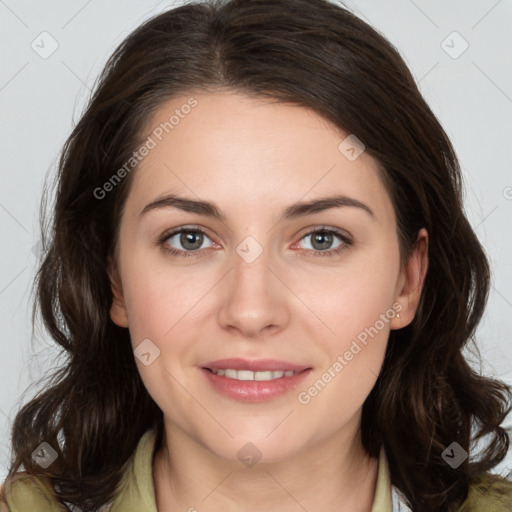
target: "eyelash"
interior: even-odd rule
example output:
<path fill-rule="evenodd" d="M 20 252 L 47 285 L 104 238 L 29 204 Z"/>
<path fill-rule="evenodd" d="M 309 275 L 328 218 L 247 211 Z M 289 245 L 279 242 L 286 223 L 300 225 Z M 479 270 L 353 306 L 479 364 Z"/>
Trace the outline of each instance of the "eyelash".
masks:
<path fill-rule="evenodd" d="M 301 240 L 310 235 L 318 233 L 335 234 L 344 243 L 337 248 L 323 251 L 318 250 L 302 249 L 302 251 L 311 252 L 313 257 L 330 257 L 337 256 L 354 244 L 351 239 L 338 230 L 332 228 L 322 227 L 320 228 L 316 228 L 304 234 L 300 240 Z M 159 239 L 158 244 L 160 246 L 167 252 L 173 256 L 185 258 L 192 257 L 196 254 L 202 252 L 203 250 L 186 251 L 170 248 L 165 245 L 167 241 L 177 234 L 185 232 L 200 233 L 208 237 L 208 235 L 202 230 L 198 228 L 185 228 L 181 227 L 165 234 Z"/>

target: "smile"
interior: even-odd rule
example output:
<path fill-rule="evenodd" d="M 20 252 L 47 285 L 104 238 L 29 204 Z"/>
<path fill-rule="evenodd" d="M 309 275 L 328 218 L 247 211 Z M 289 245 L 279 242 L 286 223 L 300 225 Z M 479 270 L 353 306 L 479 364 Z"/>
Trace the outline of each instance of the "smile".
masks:
<path fill-rule="evenodd" d="M 211 389 L 220 394 L 230 399 L 241 402 L 263 402 L 276 399 L 291 392 L 312 372 L 312 368 L 284 361 L 267 359 L 253 360 L 238 358 L 232 358 L 207 362 L 201 365 L 200 369 Z"/>
<path fill-rule="evenodd" d="M 299 372 L 290 371 L 257 371 L 229 369 L 210 369 L 214 374 L 228 378 L 243 381 L 269 381 L 286 377 L 290 377 Z"/>

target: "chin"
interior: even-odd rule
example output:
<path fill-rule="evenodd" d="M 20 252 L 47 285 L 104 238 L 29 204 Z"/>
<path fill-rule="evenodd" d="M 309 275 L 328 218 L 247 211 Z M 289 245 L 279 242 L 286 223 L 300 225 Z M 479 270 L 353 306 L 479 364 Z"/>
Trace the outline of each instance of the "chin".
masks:
<path fill-rule="evenodd" d="M 226 460 L 239 462 L 251 468 L 255 463 L 274 463 L 283 461 L 291 458 L 298 454 L 304 447 L 305 443 L 293 438 L 289 433 L 282 431 L 279 436 L 275 431 L 267 437 L 268 433 L 257 432 L 248 430 L 244 435 L 237 435 L 233 438 L 223 439 L 224 443 L 219 443 L 220 439 L 208 439 L 203 442 L 204 446 L 217 456 Z"/>

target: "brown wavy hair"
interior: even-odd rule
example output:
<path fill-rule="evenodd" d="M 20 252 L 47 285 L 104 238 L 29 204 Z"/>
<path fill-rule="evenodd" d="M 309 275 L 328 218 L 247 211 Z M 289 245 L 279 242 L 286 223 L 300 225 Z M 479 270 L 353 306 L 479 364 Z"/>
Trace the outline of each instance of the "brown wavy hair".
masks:
<path fill-rule="evenodd" d="M 226 89 L 310 108 L 346 132 L 356 134 L 377 163 L 395 208 L 402 265 L 406 262 L 421 227 L 429 231 L 429 265 L 417 313 L 408 327 L 391 331 L 382 371 L 363 407 L 362 434 L 365 449 L 376 458 L 383 444 L 388 457 L 392 484 L 402 491 L 414 512 L 452 512 L 465 500 L 472 480 L 504 460 L 510 442 L 506 431 L 500 426 L 511 408 L 512 389 L 500 381 L 482 376 L 469 365 L 462 351 L 469 343 L 476 348 L 474 334 L 488 299 L 490 272 L 487 257 L 465 215 L 462 200 L 462 176 L 455 152 L 443 128 L 421 95 L 412 76 L 397 50 L 377 31 L 343 7 L 324 0 L 215 0 L 183 5 L 152 17 L 129 35 L 108 60 L 84 112 L 64 146 L 58 164 L 56 199 L 52 217 L 43 229 L 44 256 L 37 275 L 33 321 L 38 310 L 48 331 L 66 356 L 65 364 L 53 372 L 44 390 L 19 409 L 12 426 L 13 459 L 8 479 L 23 465 L 29 474 L 49 478 L 59 500 L 93 512 L 113 498 L 126 465 L 144 431 L 155 426 L 161 442 L 163 414 L 146 390 L 137 371 L 128 331 L 113 324 L 108 313 L 113 299 L 108 271 L 117 241 L 120 216 L 135 170 L 113 188 L 106 199 L 100 200 L 94 194 L 133 154 L 147 135 L 142 132 L 150 116 L 165 101 L 180 94 Z M 441 458 L 442 451 L 455 440 L 469 453 L 472 441 L 487 440 L 477 461 L 473 456 L 454 470 Z M 31 459 L 32 450 L 45 440 L 57 450 L 58 459 L 45 470 Z"/>

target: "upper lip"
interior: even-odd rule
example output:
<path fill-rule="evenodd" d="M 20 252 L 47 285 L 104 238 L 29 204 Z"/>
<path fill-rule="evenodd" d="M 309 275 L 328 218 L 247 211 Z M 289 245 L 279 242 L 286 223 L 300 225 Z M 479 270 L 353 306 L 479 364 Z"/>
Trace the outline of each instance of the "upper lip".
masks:
<path fill-rule="evenodd" d="M 239 358 L 230 358 L 226 359 L 216 360 L 201 365 L 202 367 L 214 370 L 225 369 L 246 370 L 255 372 L 266 371 L 290 371 L 299 372 L 309 368 L 309 366 L 299 365 L 279 360 L 269 359 L 250 360 Z"/>

